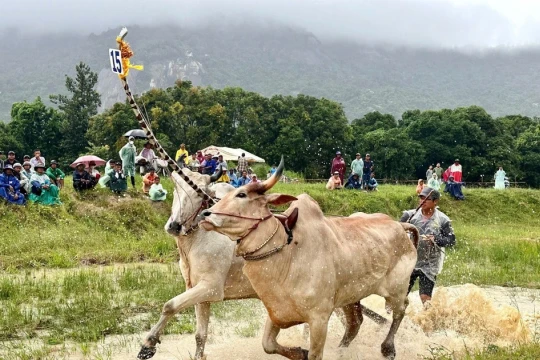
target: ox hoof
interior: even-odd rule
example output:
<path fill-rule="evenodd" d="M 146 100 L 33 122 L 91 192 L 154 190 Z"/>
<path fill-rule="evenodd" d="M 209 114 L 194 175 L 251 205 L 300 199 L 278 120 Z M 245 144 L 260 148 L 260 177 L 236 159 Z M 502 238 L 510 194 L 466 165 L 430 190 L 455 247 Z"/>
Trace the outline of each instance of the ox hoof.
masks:
<path fill-rule="evenodd" d="M 156 347 L 152 347 L 142 346 L 137 357 L 137 359 L 148 359 L 152 358 L 155 354 L 157 350 Z"/>
<path fill-rule="evenodd" d="M 309 352 L 308 350 L 302 349 L 301 349 L 303 357 L 302 360 L 308 360 L 309 356 L 308 357 Z"/>
<path fill-rule="evenodd" d="M 381 352 L 384 357 L 389 360 L 394 360 L 396 356 L 396 353 L 395 348 L 393 344 L 384 344 L 384 342 L 381 346 Z"/>

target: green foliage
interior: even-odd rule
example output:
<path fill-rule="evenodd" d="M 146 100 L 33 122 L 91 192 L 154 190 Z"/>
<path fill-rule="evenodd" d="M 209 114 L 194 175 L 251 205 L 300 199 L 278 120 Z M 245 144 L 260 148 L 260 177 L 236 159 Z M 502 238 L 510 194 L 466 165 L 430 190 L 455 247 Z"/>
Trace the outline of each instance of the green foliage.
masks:
<path fill-rule="evenodd" d="M 89 119 L 93 116 L 97 114 L 97 110 L 101 103 L 100 94 L 94 90 L 98 78 L 97 73 L 92 72 L 89 66 L 81 62 L 76 67 L 76 76 L 74 79 L 66 75 L 66 80 L 65 84 L 70 95 L 50 95 L 50 101 L 57 105 L 63 117 L 63 121 L 61 127 L 61 135 L 62 155 L 61 159 L 65 164 L 77 157 L 88 145 L 86 134 L 88 130 Z"/>

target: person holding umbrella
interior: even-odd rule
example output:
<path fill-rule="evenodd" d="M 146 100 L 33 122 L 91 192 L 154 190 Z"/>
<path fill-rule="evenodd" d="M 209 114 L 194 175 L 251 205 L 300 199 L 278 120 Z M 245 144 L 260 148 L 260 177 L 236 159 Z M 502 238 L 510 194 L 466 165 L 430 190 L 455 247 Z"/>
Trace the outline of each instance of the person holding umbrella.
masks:
<path fill-rule="evenodd" d="M 56 160 L 52 160 L 50 163 L 50 167 L 47 169 L 46 173 L 49 177 L 52 183 L 57 186 L 60 191 L 64 186 L 64 179 L 65 175 L 63 171 L 59 169 Z"/>
<path fill-rule="evenodd" d="M 83 163 L 76 164 L 76 169 L 73 175 L 73 186 L 76 191 L 80 191 L 92 189 L 96 184 L 95 180 L 91 176 L 89 172 L 85 170 L 85 164 Z"/>
<path fill-rule="evenodd" d="M 137 153 L 134 143 L 135 138 L 131 135 L 128 140 L 129 140 L 127 144 L 119 151 L 119 155 L 122 161 L 122 172 L 125 177 L 130 177 L 133 188 L 135 189 L 135 158 Z"/>

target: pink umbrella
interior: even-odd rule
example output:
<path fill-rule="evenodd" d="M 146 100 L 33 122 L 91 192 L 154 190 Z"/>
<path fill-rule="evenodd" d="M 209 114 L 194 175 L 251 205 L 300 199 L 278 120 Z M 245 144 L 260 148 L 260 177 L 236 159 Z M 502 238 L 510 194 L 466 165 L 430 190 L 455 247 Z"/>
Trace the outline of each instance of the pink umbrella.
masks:
<path fill-rule="evenodd" d="M 96 166 L 101 166 L 106 164 L 106 161 L 96 156 L 92 155 L 86 155 L 80 157 L 76 160 L 70 165 L 72 168 L 76 168 L 77 163 L 83 163 L 85 166 L 85 168 L 88 168 L 90 162 L 94 162 Z"/>

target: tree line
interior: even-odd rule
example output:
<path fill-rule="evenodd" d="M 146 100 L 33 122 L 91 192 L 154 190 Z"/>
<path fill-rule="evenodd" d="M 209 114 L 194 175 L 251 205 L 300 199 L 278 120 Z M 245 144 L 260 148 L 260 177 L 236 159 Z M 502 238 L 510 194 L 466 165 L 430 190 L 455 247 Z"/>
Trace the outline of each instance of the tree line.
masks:
<path fill-rule="evenodd" d="M 179 81 L 168 89 L 153 89 L 138 97 L 138 103 L 147 114 L 158 139 L 169 154 L 173 154 L 180 144 L 185 142 L 190 153 L 211 145 L 243 148 L 266 159 L 267 163 L 275 165 L 284 154 L 287 168 L 302 173 L 308 178 L 329 177 L 331 160 L 339 149 L 349 163 L 357 152 L 363 155 L 369 152 L 374 161 L 377 178 L 411 179 L 424 177 L 427 167 L 440 162 L 443 167 L 449 166 L 458 157 L 463 165 L 465 181 L 490 181 L 498 166 L 502 166 L 512 180 L 524 181 L 533 186 L 540 187 L 540 119 L 517 115 L 494 118 L 478 106 L 432 111 L 409 110 L 405 112 L 400 120 L 389 114 L 371 112 L 349 123 L 341 104 L 331 100 L 303 95 L 292 96 L 278 95 L 267 97 L 238 88 L 215 89 L 211 87 L 195 87 L 188 81 Z M 125 143 L 124 133 L 139 126 L 128 103 L 117 103 L 99 115 L 96 111 L 101 104 L 99 94 L 94 90 L 98 75 L 82 62 L 76 68 L 76 78 L 66 77 L 67 95 L 54 95 L 49 98 L 57 107 L 46 106 L 40 98 L 32 102 L 13 103 L 10 123 L 0 123 L 0 143 L 4 151 L 13 150 L 20 154 L 39 148 L 47 159 L 57 159 L 64 167 L 81 154 L 92 153 L 103 158 L 117 158 L 118 151 Z"/>

